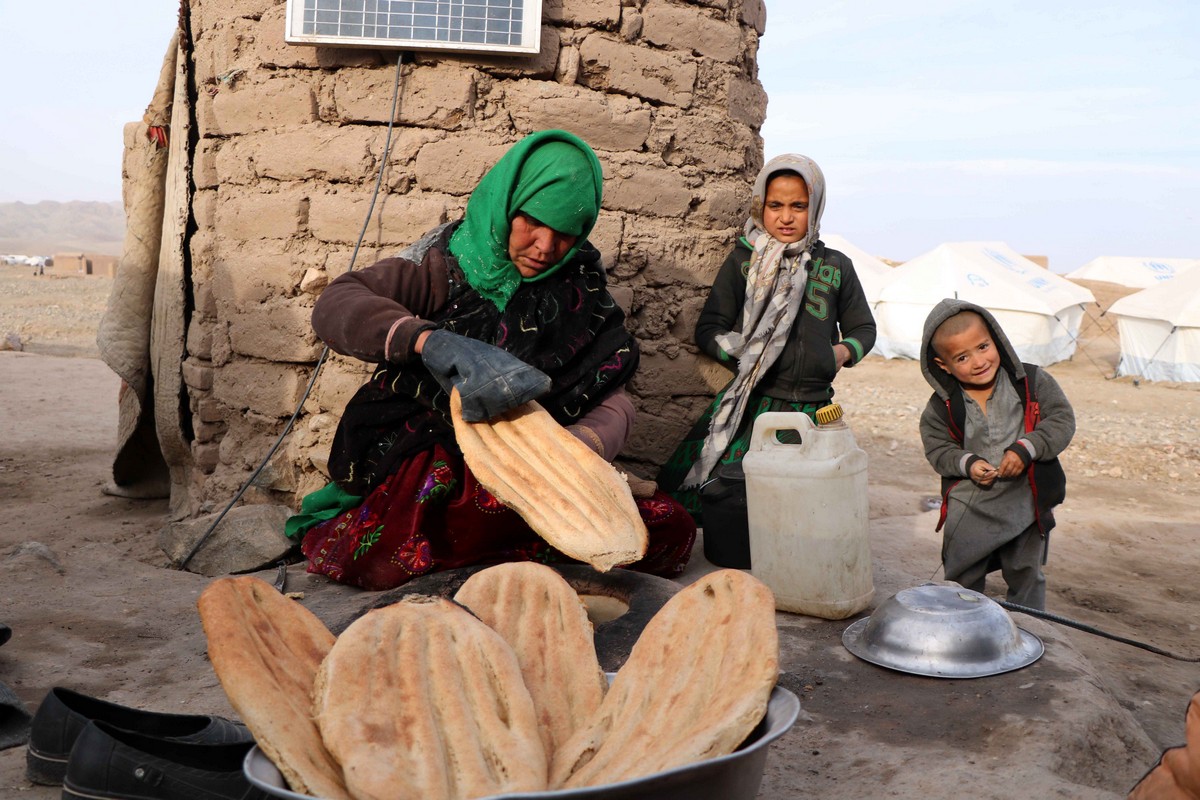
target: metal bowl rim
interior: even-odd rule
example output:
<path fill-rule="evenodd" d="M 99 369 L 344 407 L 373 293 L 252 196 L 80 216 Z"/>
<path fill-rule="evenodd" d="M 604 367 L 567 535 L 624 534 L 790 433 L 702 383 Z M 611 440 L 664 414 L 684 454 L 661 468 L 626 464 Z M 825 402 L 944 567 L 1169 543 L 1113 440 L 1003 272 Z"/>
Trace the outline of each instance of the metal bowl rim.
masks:
<path fill-rule="evenodd" d="M 767 729 L 749 745 L 732 753 L 626 781 L 578 789 L 511 793 L 483 797 L 478 800 L 503 800 L 507 798 L 535 797 L 539 800 L 564 800 L 583 797 L 601 790 L 619 792 L 625 789 L 631 789 L 651 780 L 656 781 L 695 769 L 700 765 L 709 766 L 745 759 L 751 754 L 766 747 L 792 728 L 800 712 L 800 701 L 793 692 L 777 684 L 772 690 L 768 700 L 768 706 L 763 719 L 776 715 Z M 255 744 L 243 760 L 243 772 L 251 784 L 270 795 L 288 800 L 321 800 L 310 795 L 300 794 L 265 781 L 257 772 L 261 769 L 279 774 L 273 762 Z M 610 681 L 616 673 L 606 673 Z"/>
<path fill-rule="evenodd" d="M 842 637 L 843 645 L 855 656 L 870 663 L 904 673 L 929 677 L 963 679 L 986 677 L 1020 669 L 1037 661 L 1044 653 L 1044 645 L 1040 638 L 1019 626 L 1015 626 L 1019 637 L 1019 650 L 1006 659 L 978 664 L 972 670 L 956 674 L 916 668 L 887 658 L 886 654 L 874 652 L 862 643 L 862 635 L 872 617 L 868 616 L 855 621 L 845 629 Z"/>

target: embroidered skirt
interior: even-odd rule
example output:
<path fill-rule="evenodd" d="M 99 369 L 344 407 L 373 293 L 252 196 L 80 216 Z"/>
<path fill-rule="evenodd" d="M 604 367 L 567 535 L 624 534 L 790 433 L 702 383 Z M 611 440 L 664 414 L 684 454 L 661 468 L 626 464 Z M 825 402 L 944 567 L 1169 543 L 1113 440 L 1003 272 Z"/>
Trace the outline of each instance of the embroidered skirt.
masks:
<path fill-rule="evenodd" d="M 358 505 L 303 531 L 301 545 L 311 573 L 323 574 L 336 581 L 376 591 L 393 588 L 418 575 L 472 565 L 514 561 L 573 562 L 534 533 L 518 514 L 498 501 L 474 477 L 461 458 L 437 445 L 408 459 Z M 649 532 L 647 555 L 627 568 L 667 577 L 680 575 L 687 563 L 695 540 L 696 524 L 678 502 L 660 491 L 652 497 L 635 501 Z"/>
<path fill-rule="evenodd" d="M 713 415 L 720 404 L 723 392 L 717 395 L 663 466 L 657 477 L 658 487 L 680 503 L 699 525 L 703 524 L 698 486 L 682 488 L 681 484 L 700 455 L 709 432 Z M 830 400 L 805 403 L 779 399 L 752 392 L 743 416 L 733 437 L 714 469 L 726 464 L 740 462 L 748 449 L 755 419 L 761 414 L 772 411 L 799 412 L 813 418 L 818 409 L 831 404 Z M 787 443 L 794 432 L 780 431 L 779 440 Z"/>

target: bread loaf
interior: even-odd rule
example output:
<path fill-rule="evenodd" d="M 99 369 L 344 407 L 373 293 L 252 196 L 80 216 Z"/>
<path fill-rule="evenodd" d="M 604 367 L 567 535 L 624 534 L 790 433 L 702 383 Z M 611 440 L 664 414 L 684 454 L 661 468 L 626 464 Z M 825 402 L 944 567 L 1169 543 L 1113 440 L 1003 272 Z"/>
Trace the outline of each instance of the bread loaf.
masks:
<path fill-rule="evenodd" d="M 465 609 L 446 599 L 412 595 L 397 603 L 370 611 L 350 625 L 339 637 L 318 671 L 312 703 L 323 742 L 342 767 L 346 784 L 356 800 L 396 800 L 401 797 L 428 800 L 468 800 L 494 794 L 545 790 L 548 763 L 538 731 L 532 700 L 522 680 L 515 655 L 501 637 Z"/>
<path fill-rule="evenodd" d="M 218 578 L 202 592 L 197 605 L 207 640 L 209 658 L 228 699 L 252 733 L 260 749 L 275 764 L 294 791 L 330 800 L 351 800 L 339 768 L 324 746 L 311 712 L 311 695 L 317 670 L 336 639 L 317 617 L 295 601 L 287 598 L 269 584 L 252 576 Z"/>
<path fill-rule="evenodd" d="M 733 752 L 765 715 L 768 699 L 777 679 L 778 650 L 774 597 L 766 586 L 745 572 L 730 569 L 708 574 L 674 595 L 647 625 L 615 679 L 597 713 L 554 754 L 549 782 L 552 789 L 589 787 L 633 779 Z"/>
<path fill-rule="evenodd" d="M 520 514 L 533 530 L 559 551 L 603 571 L 641 559 L 646 552 L 648 534 L 626 481 L 611 465 L 564 429 L 537 402 L 530 402 L 488 421 L 464 422 L 458 392 L 451 394 L 451 412 L 457 441 L 473 474 L 495 497 Z"/>
<path fill-rule="evenodd" d="M 559 573 L 545 565 L 529 562 L 518 562 L 492 566 L 471 576 L 453 597 L 499 634 L 512 647 L 531 695 L 548 759 L 598 709 L 607 686 L 607 680 L 598 662 L 591 625 L 586 610 L 577 593 Z"/>

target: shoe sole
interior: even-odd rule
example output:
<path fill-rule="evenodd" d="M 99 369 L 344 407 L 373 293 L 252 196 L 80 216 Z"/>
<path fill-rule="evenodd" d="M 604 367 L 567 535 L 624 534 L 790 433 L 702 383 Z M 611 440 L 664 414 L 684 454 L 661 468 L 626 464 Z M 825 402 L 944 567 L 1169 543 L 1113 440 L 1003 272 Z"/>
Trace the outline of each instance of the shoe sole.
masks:
<path fill-rule="evenodd" d="M 65 775 L 68 761 L 67 757 L 56 757 L 40 753 L 31 748 L 27 749 L 26 765 L 26 777 L 32 783 L 42 785 L 62 785 Z"/>
<path fill-rule="evenodd" d="M 121 800 L 121 796 L 110 794 L 80 793 L 80 790 L 71 788 L 64 784 L 61 796 L 62 800 Z"/>

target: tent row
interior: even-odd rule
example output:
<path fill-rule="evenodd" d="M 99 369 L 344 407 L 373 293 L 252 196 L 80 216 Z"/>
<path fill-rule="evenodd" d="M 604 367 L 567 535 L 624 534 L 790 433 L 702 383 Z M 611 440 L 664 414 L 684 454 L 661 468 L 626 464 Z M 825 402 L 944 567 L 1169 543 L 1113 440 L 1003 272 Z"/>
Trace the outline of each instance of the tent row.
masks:
<path fill-rule="evenodd" d="M 1097 303 L 1093 293 L 1073 279 L 1105 281 L 1135 288 L 1149 287 L 1116 301 L 1106 312 L 1117 317 L 1121 346 L 1117 375 L 1140 375 L 1151 380 L 1200 381 L 1200 267 L 1200 259 L 1097 259 L 1066 277 L 1050 271 L 999 242 L 961 242 L 945 244 L 893 268 L 838 236 L 828 234 L 821 239 L 851 258 L 876 318 L 878 337 L 873 353 L 888 358 L 918 359 L 924 320 L 942 298 L 953 297 L 987 307 L 1002 326 L 1021 359 L 1042 366 L 1071 358 L 1076 351 L 1079 332 L 1088 305 Z"/>

